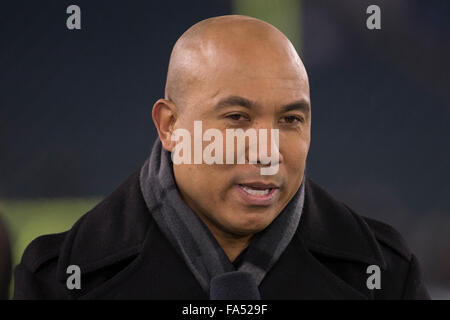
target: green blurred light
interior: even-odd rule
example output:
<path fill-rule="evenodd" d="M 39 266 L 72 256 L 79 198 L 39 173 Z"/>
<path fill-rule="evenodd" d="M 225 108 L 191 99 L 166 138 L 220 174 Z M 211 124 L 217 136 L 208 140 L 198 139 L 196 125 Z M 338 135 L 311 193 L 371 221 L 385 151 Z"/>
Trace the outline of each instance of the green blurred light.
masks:
<path fill-rule="evenodd" d="M 275 26 L 289 38 L 298 52 L 301 48 L 302 37 L 301 18 L 301 0 L 232 0 L 233 9 L 232 10 L 234 14 L 239 14 L 254 17 L 265 21 Z"/>

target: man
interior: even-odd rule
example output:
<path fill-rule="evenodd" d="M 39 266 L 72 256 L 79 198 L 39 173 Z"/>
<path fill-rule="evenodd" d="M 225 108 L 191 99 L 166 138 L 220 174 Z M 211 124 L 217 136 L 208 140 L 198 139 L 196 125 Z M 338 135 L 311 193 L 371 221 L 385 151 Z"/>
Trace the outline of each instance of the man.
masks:
<path fill-rule="evenodd" d="M 28 246 L 15 273 L 15 298 L 108 299 L 148 298 L 156 299 L 427 299 L 428 295 L 421 278 L 417 259 L 407 249 L 400 235 L 388 225 L 358 215 L 345 205 L 337 201 L 304 175 L 310 140 L 311 114 L 308 77 L 302 62 L 289 40 L 278 30 L 265 22 L 245 16 L 222 16 L 201 21 L 186 31 L 174 46 L 170 60 L 164 98 L 154 103 L 152 116 L 159 136 L 153 147 L 150 158 L 114 192 L 84 216 L 67 232 L 39 237 Z M 253 130 L 259 134 L 257 149 L 251 149 L 250 135 L 242 153 L 223 160 L 230 146 L 234 148 L 239 143 L 226 135 L 234 129 Z M 80 269 L 80 284 L 74 287 L 72 274 L 69 265 Z M 200 159 L 215 140 L 215 149 L 208 154 L 216 160 Z M 270 133 L 270 143 L 262 142 L 262 132 Z M 244 156 L 245 164 L 237 163 L 238 156 Z M 204 135 L 199 143 L 199 124 Z M 181 140 L 188 148 L 180 149 Z M 206 131 L 212 134 L 205 139 Z"/>

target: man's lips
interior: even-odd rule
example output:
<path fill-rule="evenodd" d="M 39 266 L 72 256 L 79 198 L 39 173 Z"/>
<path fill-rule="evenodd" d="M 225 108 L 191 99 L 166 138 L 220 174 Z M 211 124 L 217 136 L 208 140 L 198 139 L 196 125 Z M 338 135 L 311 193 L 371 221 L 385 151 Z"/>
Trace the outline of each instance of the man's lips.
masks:
<path fill-rule="evenodd" d="M 278 185 L 277 185 L 273 183 L 267 183 L 261 182 L 255 181 L 257 182 L 248 182 L 238 184 L 240 185 L 251 188 L 261 190 L 268 189 L 272 189 L 279 188 Z"/>
<path fill-rule="evenodd" d="M 279 193 L 279 187 L 273 183 L 253 182 L 248 183 L 236 184 L 237 191 L 241 199 L 246 203 L 252 205 L 264 206 L 268 206 L 272 204 L 277 200 Z"/>

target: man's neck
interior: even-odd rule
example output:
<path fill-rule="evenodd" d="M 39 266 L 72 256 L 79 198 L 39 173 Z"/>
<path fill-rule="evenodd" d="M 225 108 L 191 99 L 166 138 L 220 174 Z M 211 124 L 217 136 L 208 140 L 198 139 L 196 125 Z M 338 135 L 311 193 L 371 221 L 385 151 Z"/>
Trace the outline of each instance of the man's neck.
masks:
<path fill-rule="evenodd" d="M 213 234 L 231 262 L 233 262 L 240 253 L 250 244 L 251 236 L 247 236 L 242 238 L 236 239 L 219 237 L 217 236 L 213 233 Z"/>

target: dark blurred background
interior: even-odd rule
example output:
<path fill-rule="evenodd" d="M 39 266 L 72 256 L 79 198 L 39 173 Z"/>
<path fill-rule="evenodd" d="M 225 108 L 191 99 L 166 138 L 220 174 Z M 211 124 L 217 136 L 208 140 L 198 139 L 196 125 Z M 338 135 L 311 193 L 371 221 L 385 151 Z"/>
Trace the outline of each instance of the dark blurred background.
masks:
<path fill-rule="evenodd" d="M 304 62 L 309 74 L 313 113 L 312 142 L 308 163 L 307 174 L 335 196 L 360 213 L 389 223 L 401 232 L 421 262 L 427 284 L 434 298 L 450 299 L 450 32 L 450 1 L 446 0 L 370 0 L 305 0 L 125 1 L 40 0 L 36 1 L 2 1 L 0 5 L 0 207 L 11 230 L 16 264 L 28 242 L 39 234 L 62 231 L 103 197 L 111 192 L 146 159 L 156 135 L 151 118 L 152 104 L 164 94 L 164 84 L 171 48 L 179 36 L 191 25 L 208 17 L 236 13 L 259 17 L 277 26 L 292 40 Z M 74 3 L 81 8 L 81 30 L 68 30 L 66 8 Z M 381 30 L 368 30 L 366 8 L 374 3 L 381 8 Z"/>

